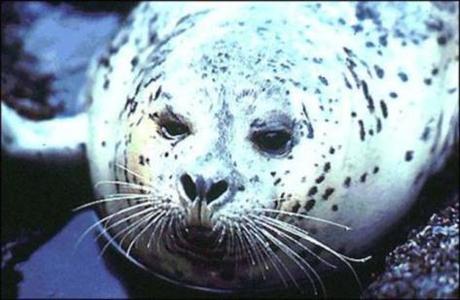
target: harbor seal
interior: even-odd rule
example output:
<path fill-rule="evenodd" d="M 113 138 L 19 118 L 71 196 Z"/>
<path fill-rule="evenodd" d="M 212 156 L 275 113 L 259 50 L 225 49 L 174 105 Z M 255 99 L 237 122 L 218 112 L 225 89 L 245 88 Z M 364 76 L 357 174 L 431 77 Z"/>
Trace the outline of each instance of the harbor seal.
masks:
<path fill-rule="evenodd" d="M 300 288 L 303 280 L 309 280 L 315 292 L 321 288 L 321 274 L 340 267 L 347 267 L 353 272 L 352 263 L 365 261 L 365 253 L 411 206 L 427 177 L 439 169 L 458 138 L 458 4 L 430 3 L 185 3 L 143 3 L 137 7 L 104 53 L 98 57 L 89 73 L 90 80 L 83 94 L 88 100 L 87 156 L 97 200 L 84 206 L 95 206 L 101 220 L 86 231 L 99 226 L 109 242 L 104 248 L 112 244 L 137 265 L 165 279 L 196 288 L 223 291 L 270 288 L 295 285 Z"/>

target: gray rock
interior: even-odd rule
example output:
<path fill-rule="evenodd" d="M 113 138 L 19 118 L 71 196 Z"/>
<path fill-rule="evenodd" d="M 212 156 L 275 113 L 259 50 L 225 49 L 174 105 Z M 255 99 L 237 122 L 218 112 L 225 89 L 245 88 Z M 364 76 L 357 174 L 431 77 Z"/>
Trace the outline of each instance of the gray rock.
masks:
<path fill-rule="evenodd" d="M 385 258 L 385 271 L 362 293 L 362 298 L 459 298 L 459 205 L 457 196 L 452 204 L 440 212 L 432 215 L 427 225 L 420 230 L 411 230 L 407 242 L 397 247 Z"/>

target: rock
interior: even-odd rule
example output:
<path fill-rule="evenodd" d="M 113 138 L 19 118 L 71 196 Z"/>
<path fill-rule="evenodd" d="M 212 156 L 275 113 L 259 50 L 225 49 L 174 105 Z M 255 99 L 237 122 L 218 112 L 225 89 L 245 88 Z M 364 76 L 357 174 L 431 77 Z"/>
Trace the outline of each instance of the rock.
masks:
<path fill-rule="evenodd" d="M 454 199 L 454 203 L 441 211 L 432 215 L 427 225 L 420 230 L 412 230 L 409 234 L 407 242 L 397 247 L 385 258 L 385 271 L 362 293 L 362 298 L 459 298 L 459 204 L 457 195 Z"/>

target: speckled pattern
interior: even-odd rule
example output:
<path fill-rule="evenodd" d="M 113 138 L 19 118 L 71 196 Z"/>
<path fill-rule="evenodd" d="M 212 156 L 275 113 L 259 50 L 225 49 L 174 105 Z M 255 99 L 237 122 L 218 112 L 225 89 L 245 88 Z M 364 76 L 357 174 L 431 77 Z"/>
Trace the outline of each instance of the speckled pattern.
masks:
<path fill-rule="evenodd" d="M 362 298 L 435 298 L 442 299 L 459 297 L 459 204 L 457 195 L 454 204 L 433 215 L 426 226 L 421 229 L 415 229 L 409 234 L 407 242 L 394 249 L 386 258 L 386 268 L 383 274 L 372 283 L 362 294 Z"/>
<path fill-rule="evenodd" d="M 456 4 L 346 3 L 329 6 L 323 3 L 300 4 L 284 5 L 265 10 L 258 5 L 218 10 L 214 5 L 199 7 L 140 5 L 102 56 L 98 55 L 91 73 L 87 103 L 92 104 L 89 149 L 94 184 L 104 180 L 119 180 L 146 188 L 155 186 L 151 210 L 156 211 L 152 219 L 128 218 L 120 225 L 121 218 L 110 218 L 112 230 L 124 250 L 132 248 L 129 256 L 170 278 L 204 287 L 257 289 L 262 286 L 278 287 L 290 274 L 306 283 L 302 290 L 312 291 L 313 284 L 299 266 L 307 267 L 306 260 L 323 276 L 324 265 L 301 245 L 328 259 L 327 255 L 297 231 L 284 230 L 273 223 L 259 225 L 259 239 L 254 238 L 254 221 L 272 215 L 255 212 L 261 208 L 280 209 L 285 212 L 320 217 L 350 226 L 353 230 L 348 231 L 280 214 L 276 221 L 286 221 L 341 253 L 362 252 L 383 234 L 385 230 L 407 211 L 429 175 L 441 166 L 458 137 L 458 34 L 455 30 L 458 13 Z M 236 246 L 223 239 L 228 251 L 222 260 L 211 255 L 207 261 L 168 251 L 164 255 L 148 247 L 153 227 L 160 228 L 158 240 L 169 236 L 164 224 L 174 224 L 174 218 L 160 218 L 165 215 L 173 215 L 191 225 L 227 227 L 240 234 Z M 124 204 L 100 207 L 101 216 L 143 203 L 132 198 Z M 112 189 L 97 189 L 98 197 L 118 192 L 136 192 L 117 185 Z M 265 136 L 284 141 L 273 151 L 267 151 Z M 196 189 L 181 190 L 185 173 Z M 237 268 L 230 258 L 242 251 L 245 255 Z M 263 259 L 269 262 L 269 278 L 263 281 Z M 256 265 L 251 276 L 245 268 L 255 256 Z M 280 276 L 275 271 L 284 264 L 292 270 Z M 180 137 L 171 135 L 166 126 L 172 122 Z M 283 243 L 300 255 L 289 254 Z M 284 263 L 276 263 L 274 252 Z M 271 247 L 267 247 L 263 240 L 271 240 Z M 345 277 L 354 279 L 346 268 Z M 34 283 L 33 270 L 27 273 Z M 120 229 L 128 229 L 132 234 L 125 234 Z M 198 195 L 199 201 L 187 199 Z M 153 203 L 160 200 L 161 207 Z"/>
<path fill-rule="evenodd" d="M 249 241 L 258 249 L 256 267 L 250 269 L 256 274 L 250 278 L 261 285 L 282 281 L 283 276 L 272 270 L 262 282 L 262 259 L 276 256 L 259 249 L 268 240 L 283 260 L 298 277 L 306 276 L 297 257 L 286 249 L 284 242 L 293 247 L 293 232 L 267 221 L 260 209 L 274 209 L 321 218 L 345 225 L 353 229 L 343 233 L 335 227 L 291 217 L 278 218 L 306 231 L 314 238 L 344 254 L 363 252 L 409 209 L 428 176 L 441 167 L 458 136 L 458 7 L 454 5 L 425 3 L 340 3 L 332 5 L 317 3 L 273 4 L 205 4 L 169 5 L 140 4 L 105 51 L 95 62 L 87 95 L 91 133 L 88 149 L 93 183 L 106 180 L 121 181 L 125 185 L 105 185 L 96 191 L 100 197 L 122 193 L 135 193 L 135 184 L 144 192 L 153 186 L 151 204 L 141 200 L 113 201 L 99 206 L 101 218 L 110 218 L 111 233 L 131 259 L 157 273 L 194 285 L 227 289 L 250 285 L 244 272 L 229 271 L 221 265 L 204 269 L 202 264 L 167 249 L 163 237 L 171 236 L 172 229 L 163 231 L 164 223 L 172 223 L 181 228 L 196 226 L 221 229 L 221 236 L 228 230 L 242 230 L 239 224 L 246 226 Z M 225 192 L 211 201 L 193 201 L 198 192 L 183 192 L 183 177 L 197 187 L 224 182 Z M 258 141 L 260 132 L 277 132 L 288 141 L 276 151 L 265 151 Z M 170 123 L 179 124 L 182 134 L 172 137 L 164 132 Z M 227 257 L 236 257 L 237 247 L 225 238 L 224 242 L 231 250 Z M 283 244 L 273 238 L 273 231 L 283 234 Z M 309 240 L 311 249 L 319 253 L 320 246 Z M 132 215 L 117 214 L 123 209 L 132 209 Z M 313 269 L 322 264 L 317 260 L 311 259 Z M 155 249 L 149 247 L 152 240 L 161 245 Z M 303 258 L 310 254 L 297 249 Z"/>

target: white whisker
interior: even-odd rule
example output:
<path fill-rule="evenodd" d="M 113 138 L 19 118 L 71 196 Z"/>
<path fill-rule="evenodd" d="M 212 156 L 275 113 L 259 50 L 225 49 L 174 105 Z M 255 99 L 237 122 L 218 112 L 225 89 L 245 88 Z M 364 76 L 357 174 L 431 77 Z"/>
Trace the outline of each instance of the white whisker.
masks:
<path fill-rule="evenodd" d="M 125 167 L 124 166 L 117 163 L 116 162 L 116 166 L 126 171 L 132 175 L 137 177 L 145 181 L 145 182 L 149 182 L 149 180 L 141 175 Z"/>
<path fill-rule="evenodd" d="M 149 219 L 152 214 L 153 209 L 155 208 L 148 208 L 140 212 L 147 215 L 142 217 L 138 220 L 131 224 L 127 226 L 118 232 L 112 237 L 108 235 L 109 240 L 106 243 L 102 249 L 101 254 L 100 252 L 99 258 L 101 258 L 111 243 L 115 241 L 117 237 L 126 232 L 126 233 L 123 237 L 118 244 L 120 245 L 120 248 L 122 248 L 122 244 L 124 240 L 130 233 L 147 220 Z"/>
<path fill-rule="evenodd" d="M 282 214 L 293 216 L 304 219 L 316 221 L 336 226 L 343 229 L 348 230 L 346 231 L 353 230 L 348 226 L 344 225 L 331 221 L 325 219 L 297 213 L 286 211 L 274 209 L 263 208 L 257 209 L 256 207 L 255 211 L 268 212 L 270 212 Z"/>
<path fill-rule="evenodd" d="M 312 286 L 315 294 L 316 296 L 318 293 L 316 286 L 308 271 L 304 268 L 304 264 L 309 270 L 314 271 L 308 262 L 294 251 L 278 238 L 273 235 L 266 229 L 260 228 L 261 232 L 266 236 L 279 247 L 279 249 L 285 253 L 287 257 L 291 259 L 303 272 L 306 275 Z M 269 228 L 270 229 L 277 232 L 276 228 L 274 228 L 266 223 L 260 221 L 256 219 L 254 222 L 260 225 L 265 228 Z M 300 263 L 302 261 L 303 265 Z"/>
<path fill-rule="evenodd" d="M 300 247 L 322 262 L 332 268 L 336 269 L 338 267 L 328 262 L 319 256 L 311 250 L 305 245 L 296 240 L 281 230 L 279 233 L 286 237 L 288 239 L 292 241 Z M 263 221 L 266 219 L 270 220 L 274 220 L 272 218 L 265 216 L 258 216 L 254 214 L 251 214 L 251 216 L 260 220 Z M 291 232 L 286 229 L 287 228 L 281 228 L 281 226 L 275 225 L 279 228 L 285 230 L 288 232 Z"/>
<path fill-rule="evenodd" d="M 152 197 L 150 195 L 138 194 L 129 194 L 129 196 L 122 196 L 125 194 L 121 194 L 120 197 L 116 197 L 104 198 L 93 201 L 79 206 L 71 210 L 74 212 L 78 211 L 91 206 L 106 202 L 119 201 L 125 200 L 142 199 L 148 199 Z"/>
<path fill-rule="evenodd" d="M 269 242 L 268 243 L 267 237 L 264 233 L 257 225 L 257 224 L 245 216 L 242 218 L 247 222 L 246 224 L 255 232 L 260 233 L 254 235 L 256 238 L 261 244 L 263 249 L 267 251 L 271 254 L 270 258 L 273 257 L 279 264 L 290 278 L 294 285 L 298 290 L 301 290 L 297 282 L 289 269 L 285 264 L 272 249 L 268 246 Z M 288 287 L 287 281 L 283 278 L 285 277 L 281 275 L 283 273 L 279 272 L 280 276 L 285 287 Z M 275 268 L 275 269 L 280 270 L 276 267 L 276 264 L 274 264 L 272 259 L 270 259 L 270 260 Z M 265 240 L 265 243 L 261 238 L 262 236 Z"/>
<path fill-rule="evenodd" d="M 265 237 L 261 236 L 258 235 L 260 235 L 256 230 L 252 231 L 252 228 L 247 228 L 244 223 L 241 225 L 244 231 L 245 230 L 250 235 L 255 237 L 254 241 L 256 242 L 256 246 L 260 251 L 269 261 L 277 273 L 282 282 L 285 287 L 288 287 L 287 281 L 285 280 L 284 276 L 271 256 L 275 256 L 279 261 L 279 259 L 273 251 L 268 247 L 269 252 L 267 249 L 268 243 L 269 242 L 261 240 Z M 266 270 L 267 270 L 268 272 L 269 268 L 268 264 L 264 261 L 264 265 Z M 279 263 L 281 263 L 280 260 Z"/>
<path fill-rule="evenodd" d="M 161 211 L 157 211 L 151 215 L 150 218 L 151 219 L 150 221 L 131 242 L 128 247 L 127 250 L 128 257 L 131 249 L 134 245 L 137 239 L 151 226 L 161 217 Z"/>
<path fill-rule="evenodd" d="M 100 181 L 94 185 L 95 190 L 96 189 L 100 187 L 99 186 L 106 184 L 119 185 L 127 186 L 131 188 L 146 191 L 151 193 L 155 193 L 159 191 L 145 185 L 143 185 L 132 183 L 121 181 L 103 180 L 104 181 Z"/>
<path fill-rule="evenodd" d="M 87 234 L 93 229 L 105 221 L 114 217 L 115 216 L 128 212 L 128 211 L 136 209 L 140 207 L 151 205 L 149 202 L 144 202 L 146 203 L 142 203 L 132 206 L 126 208 L 109 215 L 103 218 L 92 225 L 84 231 L 77 241 L 76 245 L 75 243 L 74 252 L 78 247 L 79 245 Z"/>
<path fill-rule="evenodd" d="M 279 224 L 288 228 L 289 228 L 289 232 L 324 249 L 329 252 L 335 256 L 340 260 L 350 269 L 354 276 L 361 289 L 361 283 L 357 274 L 353 267 L 352 267 L 348 261 L 357 262 L 363 263 L 372 258 L 370 256 L 359 259 L 352 258 L 337 252 L 323 243 L 314 238 L 309 235 L 307 231 L 299 227 L 286 222 L 283 222 L 277 219 L 270 219 L 266 221 L 275 224 Z"/>
<path fill-rule="evenodd" d="M 336 268 L 337 267 L 333 265 L 324 260 L 314 253 L 304 245 L 297 241 L 293 238 L 281 230 L 278 230 L 279 227 L 272 224 L 272 225 L 265 223 L 267 227 L 274 231 L 278 234 L 283 236 L 289 240 L 293 242 L 326 264 L 334 268 Z M 320 276 L 319 275 L 310 264 L 307 264 L 307 266 L 314 275 L 315 277 L 319 282 L 324 296 L 326 297 L 327 295 L 323 282 Z M 264 223 L 264 219 L 262 219 L 257 216 L 253 215 L 258 220 L 254 220 L 257 222 L 260 221 L 258 222 Z"/>
<path fill-rule="evenodd" d="M 164 220 L 163 216 L 166 214 L 166 211 L 163 210 L 159 215 L 158 220 L 159 218 L 159 222 L 156 223 L 148 241 L 147 246 L 148 250 L 150 248 L 151 242 L 156 232 L 160 225 Z"/>

